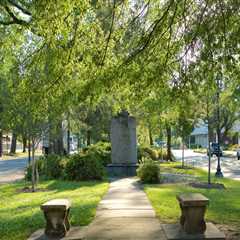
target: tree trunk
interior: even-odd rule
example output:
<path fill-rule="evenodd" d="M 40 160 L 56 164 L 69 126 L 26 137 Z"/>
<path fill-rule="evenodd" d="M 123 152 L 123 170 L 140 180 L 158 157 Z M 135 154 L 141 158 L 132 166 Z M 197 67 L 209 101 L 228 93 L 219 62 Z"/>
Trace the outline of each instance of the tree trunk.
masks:
<path fill-rule="evenodd" d="M 57 126 L 55 134 L 51 135 L 50 142 L 51 149 L 50 149 L 52 154 L 53 153 L 59 155 L 63 155 L 66 151 L 64 149 L 63 136 L 62 125 L 62 121 L 59 121 L 59 122 Z"/>
<path fill-rule="evenodd" d="M 26 136 L 23 135 L 22 138 L 23 147 L 23 151 L 21 152 L 25 153 L 26 151 L 27 144 L 27 140 Z"/>
<path fill-rule="evenodd" d="M 91 131 L 89 130 L 87 130 L 87 145 L 88 147 L 91 143 Z"/>
<path fill-rule="evenodd" d="M 166 126 L 167 138 L 167 160 L 172 161 L 173 159 L 172 160 L 171 147 L 171 127 L 168 123 Z"/>
<path fill-rule="evenodd" d="M 67 136 L 67 152 L 69 155 L 71 150 L 70 141 L 70 121 L 68 121 L 68 125 Z"/>
<path fill-rule="evenodd" d="M 35 160 L 34 147 L 34 141 L 32 141 L 32 192 L 35 192 L 36 178 L 36 164 Z"/>
<path fill-rule="evenodd" d="M 182 137 L 182 168 L 184 168 L 184 137 Z"/>
<path fill-rule="evenodd" d="M 81 140 L 79 132 L 77 135 L 77 148 L 78 152 L 81 146 Z"/>
<path fill-rule="evenodd" d="M 17 139 L 17 135 L 14 131 L 12 134 L 12 138 L 10 150 L 10 154 L 15 154 L 16 152 Z"/>
<path fill-rule="evenodd" d="M 0 157 L 2 157 L 3 151 L 3 137 L 2 130 L 0 130 Z"/>
<path fill-rule="evenodd" d="M 31 141 L 29 137 L 28 142 L 28 165 L 32 164 L 31 163 Z"/>
<path fill-rule="evenodd" d="M 150 125 L 148 129 L 149 131 L 149 140 L 150 146 L 153 146 L 153 140 L 152 133 Z"/>
<path fill-rule="evenodd" d="M 207 107 L 207 111 L 208 125 L 208 183 L 210 186 L 211 182 L 211 161 L 210 146 L 211 148 L 210 143 L 210 129 L 209 118 L 208 114 L 209 116 L 209 111 Z"/>

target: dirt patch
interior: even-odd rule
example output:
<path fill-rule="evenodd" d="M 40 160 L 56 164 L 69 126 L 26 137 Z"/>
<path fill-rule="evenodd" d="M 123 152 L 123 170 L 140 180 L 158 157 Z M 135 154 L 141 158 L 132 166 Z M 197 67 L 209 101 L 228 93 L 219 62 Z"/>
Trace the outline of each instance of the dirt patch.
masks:
<path fill-rule="evenodd" d="M 196 177 L 191 175 L 185 174 L 179 174 L 163 172 L 161 174 L 161 183 L 183 183 L 194 182 L 196 178 Z"/>
<path fill-rule="evenodd" d="M 220 231 L 224 232 L 225 236 L 226 236 L 226 240 L 239 240 L 240 238 L 240 231 L 238 230 L 237 229 L 237 228 L 226 225 L 218 224 L 216 224 L 216 225 Z"/>
<path fill-rule="evenodd" d="M 192 182 L 188 184 L 191 185 L 189 186 L 196 188 L 212 189 L 226 189 L 224 185 L 225 184 L 215 183 L 210 184 L 203 182 Z"/>
<path fill-rule="evenodd" d="M 25 187 L 23 188 L 15 190 L 18 192 L 16 193 L 33 193 L 32 188 L 30 187 Z M 48 192 L 51 190 L 44 188 L 38 188 L 33 192 Z"/>

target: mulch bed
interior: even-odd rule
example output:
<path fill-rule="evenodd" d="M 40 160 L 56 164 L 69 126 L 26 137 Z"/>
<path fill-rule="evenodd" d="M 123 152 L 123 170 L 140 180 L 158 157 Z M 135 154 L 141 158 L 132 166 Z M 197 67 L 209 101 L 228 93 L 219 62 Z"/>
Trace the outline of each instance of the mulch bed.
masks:
<path fill-rule="evenodd" d="M 226 189 L 224 185 L 225 184 L 215 183 L 210 184 L 203 182 L 193 182 L 188 184 L 191 185 L 189 186 L 196 188 L 211 189 Z"/>

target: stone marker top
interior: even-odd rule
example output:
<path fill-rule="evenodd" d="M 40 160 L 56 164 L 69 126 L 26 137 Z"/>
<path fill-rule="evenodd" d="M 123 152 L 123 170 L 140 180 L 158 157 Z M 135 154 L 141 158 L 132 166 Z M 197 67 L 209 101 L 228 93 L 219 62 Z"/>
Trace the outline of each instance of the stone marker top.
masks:
<path fill-rule="evenodd" d="M 178 201 L 180 202 L 182 206 L 205 206 L 209 204 L 209 199 L 202 195 L 203 194 L 197 193 L 191 193 L 187 194 L 181 194 L 177 196 Z"/>
<path fill-rule="evenodd" d="M 67 199 L 55 199 L 51 200 L 41 205 L 41 209 L 43 210 L 52 209 L 61 209 L 66 210 L 70 208 L 71 206 L 71 202 Z"/>

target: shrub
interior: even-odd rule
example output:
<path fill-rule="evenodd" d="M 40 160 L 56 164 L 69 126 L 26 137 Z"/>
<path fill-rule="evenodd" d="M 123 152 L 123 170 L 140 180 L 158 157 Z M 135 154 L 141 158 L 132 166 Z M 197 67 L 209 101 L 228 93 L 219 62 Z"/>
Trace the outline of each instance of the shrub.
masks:
<path fill-rule="evenodd" d="M 111 144 L 108 142 L 99 142 L 93 145 L 89 146 L 83 150 L 83 154 L 84 153 L 87 155 L 93 155 L 101 161 L 104 166 L 105 166 L 110 163 L 111 163 Z"/>
<path fill-rule="evenodd" d="M 44 160 L 44 176 L 48 178 L 49 179 L 55 179 L 60 178 L 64 176 L 64 170 L 67 160 L 67 159 L 61 156 L 55 154 L 52 154 L 45 156 Z"/>
<path fill-rule="evenodd" d="M 158 158 L 158 154 L 157 150 L 154 149 L 150 147 L 146 147 L 140 146 L 138 148 L 138 160 L 142 160 L 144 158 L 151 158 L 153 160 L 157 160 Z"/>
<path fill-rule="evenodd" d="M 236 144 L 232 144 L 234 145 L 229 145 L 228 150 L 235 151 L 239 149 L 240 147 L 240 145 Z"/>
<path fill-rule="evenodd" d="M 138 159 L 139 161 L 144 158 L 149 158 L 153 160 L 159 160 L 164 159 L 162 160 L 167 160 L 167 150 L 166 148 L 162 148 L 152 147 L 147 147 L 139 146 L 138 149 Z M 174 157 L 172 153 L 171 156 L 173 160 L 174 158 Z"/>
<path fill-rule="evenodd" d="M 65 171 L 66 177 L 69 180 L 73 180 L 77 181 L 82 180 L 100 180 L 103 178 L 104 174 L 104 167 L 100 159 L 93 154 L 87 153 L 89 154 L 76 154 L 72 155 L 66 165 Z"/>
<path fill-rule="evenodd" d="M 51 155 L 42 156 L 37 160 L 36 161 L 37 166 L 39 175 L 40 177 L 48 179 L 55 179 L 60 178 L 64 176 L 64 170 L 66 163 L 67 160 L 61 156 L 53 154 L 49 154 Z M 31 180 L 32 169 L 32 165 L 30 164 L 27 168 L 26 172 L 25 177 L 27 180 Z"/>
<path fill-rule="evenodd" d="M 157 160 L 159 158 L 158 151 L 153 148 L 149 147 L 146 147 L 142 150 L 144 150 L 145 154 L 149 155 L 149 157 L 153 160 Z"/>
<path fill-rule="evenodd" d="M 36 160 L 36 166 L 38 170 L 39 176 L 43 175 L 44 169 L 44 157 L 38 157 L 40 158 Z M 31 181 L 32 175 L 32 164 L 29 164 L 26 169 L 25 175 L 25 179 L 29 181 Z"/>
<path fill-rule="evenodd" d="M 137 170 L 137 176 L 145 183 L 159 183 L 160 179 L 160 168 L 157 162 L 154 161 L 150 159 L 144 159 L 140 164 Z"/>

